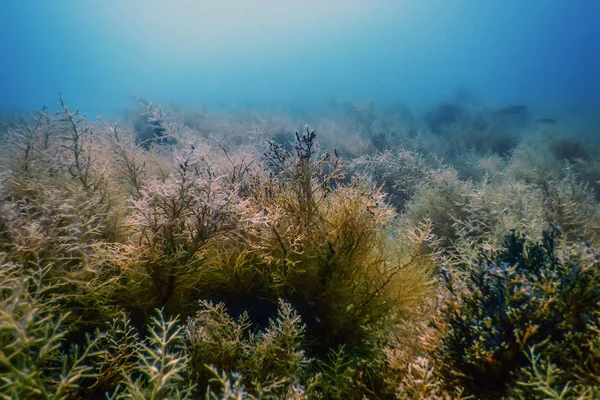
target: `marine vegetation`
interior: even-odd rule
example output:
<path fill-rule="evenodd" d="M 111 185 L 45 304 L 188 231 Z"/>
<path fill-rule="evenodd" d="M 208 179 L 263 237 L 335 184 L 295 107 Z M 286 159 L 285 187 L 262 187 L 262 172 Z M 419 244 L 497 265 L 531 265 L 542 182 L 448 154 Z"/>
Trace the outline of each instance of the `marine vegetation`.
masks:
<path fill-rule="evenodd" d="M 600 398 L 600 223 L 598 145 L 562 123 L 536 123 L 535 116 L 513 119 L 530 111 L 524 105 L 493 108 L 448 102 L 418 114 L 401 105 L 337 103 L 326 109 L 296 114 L 280 110 L 216 111 L 162 107 L 140 99 L 138 110 L 117 121 L 91 120 L 60 96 L 56 110 L 45 107 L 36 113 L 3 116 L 0 126 L 0 398 L 11 399 L 534 399 Z"/>

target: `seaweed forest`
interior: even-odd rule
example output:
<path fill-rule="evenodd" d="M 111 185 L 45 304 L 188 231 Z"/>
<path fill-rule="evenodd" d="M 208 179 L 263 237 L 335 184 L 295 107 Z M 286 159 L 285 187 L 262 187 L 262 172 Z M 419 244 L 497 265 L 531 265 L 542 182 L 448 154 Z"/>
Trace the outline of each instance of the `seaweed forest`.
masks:
<path fill-rule="evenodd" d="M 600 398 L 600 147 L 559 121 L 533 116 L 525 105 L 496 109 L 452 99 L 419 114 L 405 107 L 339 102 L 318 113 L 255 109 L 213 112 L 204 108 L 160 106 L 143 99 L 115 120 L 90 119 L 61 95 L 53 107 L 36 112 L 5 114 L 1 125 L 0 250 L 0 395 L 7 399 L 584 399 Z"/>
<path fill-rule="evenodd" d="M 600 400 L 600 0 L 301 0 L 0 0 L 0 400 Z"/>

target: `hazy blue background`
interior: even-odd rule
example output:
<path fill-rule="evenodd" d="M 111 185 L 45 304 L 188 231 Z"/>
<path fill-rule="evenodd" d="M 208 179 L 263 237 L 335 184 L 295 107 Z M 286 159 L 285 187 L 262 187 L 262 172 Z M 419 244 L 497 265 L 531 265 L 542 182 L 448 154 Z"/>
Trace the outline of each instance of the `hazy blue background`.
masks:
<path fill-rule="evenodd" d="M 58 91 L 63 93 L 71 104 L 93 114 L 111 112 L 131 103 L 130 95 L 139 95 L 161 102 L 175 101 L 186 104 L 275 104 L 331 98 L 384 101 L 399 100 L 417 106 L 446 99 L 458 88 L 468 88 L 490 105 L 525 103 L 537 108 L 600 111 L 600 0 L 389 0 L 253 0 L 188 1 L 118 0 L 0 0 L 0 108 L 35 108 L 56 103 Z"/>

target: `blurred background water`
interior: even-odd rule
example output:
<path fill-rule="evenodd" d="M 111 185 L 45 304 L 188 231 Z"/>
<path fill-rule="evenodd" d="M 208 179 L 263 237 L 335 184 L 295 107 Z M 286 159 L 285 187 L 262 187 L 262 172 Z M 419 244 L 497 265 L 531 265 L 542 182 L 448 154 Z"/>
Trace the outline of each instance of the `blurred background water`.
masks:
<path fill-rule="evenodd" d="M 158 102 L 175 102 L 187 105 L 234 106 L 247 105 L 292 106 L 325 103 L 331 99 L 389 102 L 398 100 L 416 107 L 440 101 L 458 91 L 468 92 L 496 107 L 520 103 L 549 114 L 566 113 L 594 116 L 600 112 L 600 0 L 515 0 L 493 1 L 463 0 L 329 0 L 325 1 L 243 0 L 163 0 L 1 0 L 0 7 L 0 109 L 33 109 L 57 103 L 57 93 L 65 93 L 70 103 L 92 114 L 110 114 L 133 103 L 130 96 L 143 96 Z"/>

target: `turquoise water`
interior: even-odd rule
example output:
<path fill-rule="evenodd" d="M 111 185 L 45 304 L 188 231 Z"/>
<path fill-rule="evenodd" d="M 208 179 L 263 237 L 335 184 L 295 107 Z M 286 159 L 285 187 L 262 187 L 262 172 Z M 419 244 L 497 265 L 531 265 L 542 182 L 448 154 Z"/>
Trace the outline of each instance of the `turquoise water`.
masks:
<path fill-rule="evenodd" d="M 131 96 L 143 96 L 158 102 L 213 105 L 281 105 L 319 103 L 333 99 L 381 101 L 401 101 L 413 106 L 428 105 L 452 96 L 457 90 L 468 91 L 492 106 L 527 104 L 530 108 L 559 113 L 594 113 L 600 102 L 600 0 L 518 0 L 492 1 L 462 0 L 387 1 L 379 0 L 280 1 L 271 0 L 239 1 L 71 0 L 1 0 L 0 9 L 0 109 L 36 109 L 45 104 L 54 106 L 61 91 L 71 103 L 92 114 L 113 112 L 132 103 Z"/>

